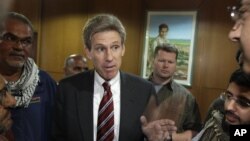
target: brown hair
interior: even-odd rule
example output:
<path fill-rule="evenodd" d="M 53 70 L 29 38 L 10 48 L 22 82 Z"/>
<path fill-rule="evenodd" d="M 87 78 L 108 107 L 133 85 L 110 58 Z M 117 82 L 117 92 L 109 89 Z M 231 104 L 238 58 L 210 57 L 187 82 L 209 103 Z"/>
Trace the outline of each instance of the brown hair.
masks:
<path fill-rule="evenodd" d="M 168 44 L 166 45 L 160 45 L 156 46 L 155 50 L 154 51 L 154 58 L 155 58 L 159 51 L 160 50 L 171 53 L 175 53 L 176 55 L 176 60 L 178 57 L 178 50 L 174 45 Z"/>

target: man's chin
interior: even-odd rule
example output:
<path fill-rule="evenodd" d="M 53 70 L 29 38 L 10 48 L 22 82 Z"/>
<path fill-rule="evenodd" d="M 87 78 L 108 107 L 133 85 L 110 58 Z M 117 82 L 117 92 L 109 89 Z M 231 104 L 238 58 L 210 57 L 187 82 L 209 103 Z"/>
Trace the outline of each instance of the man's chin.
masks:
<path fill-rule="evenodd" d="M 107 71 L 102 74 L 104 75 L 100 75 L 106 80 L 111 80 L 112 79 L 117 75 L 118 71 Z"/>
<path fill-rule="evenodd" d="M 171 77 L 172 76 L 168 73 L 162 73 L 161 72 L 160 77 L 163 78 L 167 79 Z"/>
<path fill-rule="evenodd" d="M 225 122 L 229 125 L 239 125 L 239 123 L 234 123 L 227 121 Z"/>
<path fill-rule="evenodd" d="M 234 121 L 226 119 L 227 120 L 225 120 L 227 124 L 232 125 L 239 125 L 241 123 L 237 122 L 239 121 L 233 120 Z"/>
<path fill-rule="evenodd" d="M 230 112 L 226 112 L 225 117 L 226 122 L 231 125 L 235 125 L 239 124 L 239 118 L 237 116 Z"/>

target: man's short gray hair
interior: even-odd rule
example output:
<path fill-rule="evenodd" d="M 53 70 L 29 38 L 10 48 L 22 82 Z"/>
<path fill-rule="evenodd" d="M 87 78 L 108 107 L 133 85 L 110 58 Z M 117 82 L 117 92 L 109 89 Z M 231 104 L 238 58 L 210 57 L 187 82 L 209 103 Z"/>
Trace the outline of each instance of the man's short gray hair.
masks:
<path fill-rule="evenodd" d="M 32 38 L 34 35 L 34 28 L 31 22 L 27 17 L 22 14 L 14 12 L 9 12 L 5 14 L 1 21 L 2 22 L 3 22 L 9 19 L 14 19 L 20 21 L 29 26 L 32 32 Z M 0 27 L 1 25 L 0 29 L 1 33 L 3 28 L 2 26 L 3 26 L 1 22 Z"/>
<path fill-rule="evenodd" d="M 118 32 L 121 38 L 121 42 L 123 45 L 126 39 L 126 32 L 124 27 L 119 19 L 113 15 L 107 14 L 99 14 L 101 15 L 97 15 L 92 18 L 88 20 L 83 29 L 83 39 L 86 47 L 90 50 L 91 50 L 91 39 L 94 34 L 105 31 L 114 31 Z"/>

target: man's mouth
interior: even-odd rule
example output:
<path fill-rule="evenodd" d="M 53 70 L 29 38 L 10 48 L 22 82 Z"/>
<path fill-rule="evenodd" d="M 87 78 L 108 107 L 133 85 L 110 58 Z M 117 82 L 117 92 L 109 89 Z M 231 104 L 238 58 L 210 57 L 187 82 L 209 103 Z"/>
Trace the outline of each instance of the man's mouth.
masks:
<path fill-rule="evenodd" d="M 10 56 L 18 59 L 24 59 L 25 58 L 23 54 L 11 53 Z"/>
<path fill-rule="evenodd" d="M 105 69 L 108 70 L 114 70 L 112 69 L 116 66 L 112 65 L 114 66 L 105 66 Z"/>
<path fill-rule="evenodd" d="M 238 116 L 229 111 L 229 112 L 226 111 L 225 117 L 228 123 L 231 124 L 237 124 L 239 121 L 240 120 Z"/>

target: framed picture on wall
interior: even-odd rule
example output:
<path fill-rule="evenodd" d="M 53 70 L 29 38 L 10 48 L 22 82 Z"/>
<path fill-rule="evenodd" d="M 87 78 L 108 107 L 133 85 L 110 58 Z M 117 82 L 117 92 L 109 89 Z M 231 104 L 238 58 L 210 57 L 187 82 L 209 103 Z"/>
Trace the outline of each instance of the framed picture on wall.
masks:
<path fill-rule="evenodd" d="M 169 11 L 147 11 L 147 19 L 145 35 L 145 39 L 143 52 L 142 65 L 141 74 L 144 78 L 148 78 L 152 71 L 153 54 L 154 50 L 157 45 L 166 44 L 170 44 L 178 49 L 179 53 L 177 61 L 177 67 L 176 72 L 174 76 L 174 80 L 183 85 L 191 86 L 192 70 L 193 62 L 194 42 L 196 26 L 196 19 L 197 11 L 183 11 L 179 12 Z"/>

